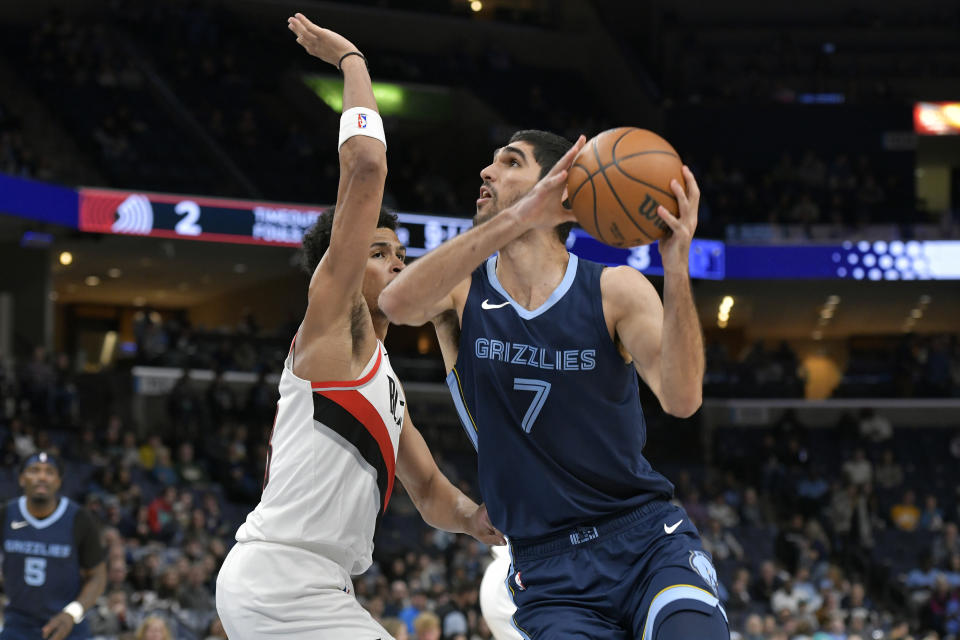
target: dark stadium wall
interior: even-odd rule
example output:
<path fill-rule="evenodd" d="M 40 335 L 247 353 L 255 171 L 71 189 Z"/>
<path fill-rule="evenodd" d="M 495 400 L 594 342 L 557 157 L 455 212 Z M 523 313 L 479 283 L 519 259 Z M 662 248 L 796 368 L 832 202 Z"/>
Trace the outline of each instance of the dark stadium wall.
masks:
<path fill-rule="evenodd" d="M 35 346 L 52 347 L 52 303 L 50 299 L 51 283 L 49 267 L 49 252 L 43 249 L 22 248 L 14 244 L 1 244 L 0 249 L 0 292 L 8 292 L 12 295 L 13 339 L 12 347 L 14 354 L 23 355 L 30 353 Z"/>
<path fill-rule="evenodd" d="M 246 311 L 251 311 L 257 322 L 264 330 L 271 331 L 292 320 L 297 324 L 301 320 L 306 308 L 306 295 L 308 282 L 306 276 L 295 272 L 292 276 L 265 281 L 253 286 L 231 290 L 220 295 L 209 299 L 188 309 L 189 319 L 194 326 L 203 325 L 210 328 L 235 326 Z"/>

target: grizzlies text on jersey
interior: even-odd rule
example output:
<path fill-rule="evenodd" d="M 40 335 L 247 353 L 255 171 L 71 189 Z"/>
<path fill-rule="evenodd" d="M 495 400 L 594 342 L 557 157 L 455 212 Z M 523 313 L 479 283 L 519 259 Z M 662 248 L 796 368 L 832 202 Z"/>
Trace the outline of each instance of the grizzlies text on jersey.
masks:
<path fill-rule="evenodd" d="M 463 425 L 478 451 L 479 484 L 493 524 L 511 538 L 538 537 L 672 496 L 673 486 L 648 463 L 641 453 L 646 439 L 646 426 L 639 399 L 638 376 L 633 365 L 625 363 L 609 334 L 603 315 L 600 282 L 603 266 L 570 254 L 565 276 L 548 300 L 536 310 L 528 311 L 510 297 L 497 279 L 495 256 L 474 271 L 470 291 L 463 311 L 458 358 L 447 380 Z"/>

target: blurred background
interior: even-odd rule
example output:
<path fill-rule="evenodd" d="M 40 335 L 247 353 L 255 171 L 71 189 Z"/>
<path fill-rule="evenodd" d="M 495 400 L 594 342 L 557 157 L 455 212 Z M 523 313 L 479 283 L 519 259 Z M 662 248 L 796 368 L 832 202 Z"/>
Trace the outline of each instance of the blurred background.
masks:
<path fill-rule="evenodd" d="M 690 271 L 708 349 L 704 407 L 688 421 L 667 417 L 644 388 L 649 460 L 670 478 L 715 560 L 734 637 L 758 639 L 960 638 L 960 44 L 960 5 L 942 0 L 814 0 L 804 3 L 575 0 L 369 0 L 295 3 L 282 0 L 37 0 L 0 4 L 0 496 L 17 496 L 17 461 L 38 448 L 57 449 L 67 461 L 63 492 L 95 510 L 107 531 L 109 587 L 90 617 L 99 638 L 131 637 L 146 615 L 161 614 L 176 639 L 224 638 L 215 613 L 212 585 L 237 525 L 258 501 L 282 361 L 305 307 L 307 278 L 297 264 L 299 237 L 335 198 L 341 80 L 335 70 L 304 54 L 287 31 L 285 17 L 297 11 L 353 40 L 368 57 L 390 144 L 386 204 L 401 213 L 401 236 L 414 258 L 470 227 L 481 169 L 515 129 L 540 127 L 573 138 L 628 124 L 654 130 L 669 140 L 696 175 L 704 193 Z M 477 585 L 490 555 L 480 543 L 427 528 L 399 487 L 376 538 L 376 564 L 355 583 L 359 599 L 379 618 L 401 618 L 414 638 L 490 638 L 477 606 Z M 412 414 L 446 474 L 476 500 L 475 455 L 449 400 L 432 327 L 390 329 L 387 345 L 410 400 Z M 569 250 L 607 264 L 631 264 L 662 286 L 656 246 L 616 251 L 575 230 Z"/>

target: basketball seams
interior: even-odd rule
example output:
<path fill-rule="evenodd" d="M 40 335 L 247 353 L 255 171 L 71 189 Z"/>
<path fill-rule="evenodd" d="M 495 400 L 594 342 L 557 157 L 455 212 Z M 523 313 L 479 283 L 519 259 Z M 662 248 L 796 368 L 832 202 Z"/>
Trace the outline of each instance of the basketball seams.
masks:
<path fill-rule="evenodd" d="M 618 203 L 629 221 L 648 238 L 652 241 L 656 240 L 648 233 L 632 218 L 631 214 L 624 204 L 619 195 L 614 188 L 610 180 L 606 175 L 605 168 L 600 160 L 596 140 L 595 138 L 594 143 L 594 152 L 597 159 L 597 163 L 600 168 L 598 173 L 602 174 L 605 181 L 609 188 L 611 193 Z M 594 218 L 599 229 L 599 224 L 596 206 L 594 208 Z M 599 238 L 603 241 L 606 242 L 603 238 Z"/>
<path fill-rule="evenodd" d="M 637 129 L 631 129 L 619 137 L 613 144 L 611 148 L 612 166 L 615 166 L 622 175 L 627 178 L 657 191 L 672 198 L 676 203 L 676 198 L 674 194 L 648 182 L 634 177 L 627 173 L 624 169 L 620 167 L 619 163 L 621 159 L 618 159 L 616 151 L 619 143 L 630 133 Z M 650 153 L 650 151 L 645 151 L 634 155 L 640 155 L 644 153 Z M 679 158 L 675 154 L 669 154 Z"/>
<path fill-rule="evenodd" d="M 591 183 L 591 189 L 593 196 L 593 207 L 594 227 L 597 231 L 599 238 L 602 242 L 606 242 L 605 237 L 600 224 L 598 215 L 597 198 L 597 190 L 593 182 L 594 175 L 589 175 L 589 179 Z M 593 149 L 596 161 L 598 166 L 601 167 L 600 172 L 602 173 L 603 164 L 600 158 L 598 147 L 597 138 L 594 138 L 593 143 Z"/>

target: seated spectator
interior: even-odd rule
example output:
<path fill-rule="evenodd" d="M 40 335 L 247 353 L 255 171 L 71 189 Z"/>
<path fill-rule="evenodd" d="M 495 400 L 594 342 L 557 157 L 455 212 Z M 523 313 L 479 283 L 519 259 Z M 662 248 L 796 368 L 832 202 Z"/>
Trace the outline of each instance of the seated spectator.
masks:
<path fill-rule="evenodd" d="M 196 486 L 205 483 L 207 479 L 205 470 L 195 459 L 195 454 L 193 445 L 189 442 L 184 442 L 179 445 L 176 466 L 176 472 L 181 484 Z"/>
<path fill-rule="evenodd" d="M 804 533 L 804 516 L 799 513 L 794 513 L 788 524 L 781 529 L 776 538 L 774 548 L 775 557 L 789 572 L 795 573 L 810 544 Z"/>
<path fill-rule="evenodd" d="M 936 578 L 941 572 L 934 568 L 930 554 L 923 552 L 920 558 L 920 566 L 911 570 L 904 578 L 904 585 L 909 589 L 914 591 L 921 590 L 928 590 L 933 588 Z"/>
<path fill-rule="evenodd" d="M 739 522 L 739 518 L 736 511 L 727 501 L 722 492 L 716 494 L 707 506 L 707 514 L 709 518 L 718 522 L 724 528 L 728 528 L 736 526 Z"/>
<path fill-rule="evenodd" d="M 914 531 L 917 527 L 921 513 L 915 504 L 915 496 L 912 490 L 909 490 L 904 493 L 902 501 L 891 508 L 891 520 L 895 527 L 903 531 Z"/>
<path fill-rule="evenodd" d="M 409 638 L 407 626 L 404 622 L 396 618 L 386 618 L 382 621 L 382 625 L 387 632 L 396 640 L 408 640 Z"/>
<path fill-rule="evenodd" d="M 169 448 L 162 446 L 156 449 L 156 457 L 152 472 L 154 478 L 160 485 L 177 485 L 179 477 L 173 467 Z"/>
<path fill-rule="evenodd" d="M 440 640 L 441 636 L 440 620 L 435 614 L 428 612 L 424 612 L 417 616 L 414 622 L 414 630 L 416 634 L 415 640 Z"/>
<path fill-rule="evenodd" d="M 960 628 L 960 597 L 957 592 L 951 589 L 945 576 L 941 572 L 935 579 L 933 588 L 928 601 L 921 613 L 921 620 L 925 628 L 934 630 L 941 635 L 952 637 Z"/>
<path fill-rule="evenodd" d="M 887 449 L 883 453 L 883 458 L 881 464 L 877 467 L 875 475 L 877 487 L 885 490 L 889 490 L 897 488 L 901 486 L 903 482 L 903 471 L 901 465 L 895 461 L 893 450 Z"/>
<path fill-rule="evenodd" d="M 849 483 L 856 486 L 864 486 L 872 483 L 873 476 L 873 470 L 871 462 L 866 458 L 866 454 L 862 448 L 857 448 L 854 452 L 853 458 L 844 463 L 843 468 L 844 475 Z"/>
<path fill-rule="evenodd" d="M 952 589 L 960 589 L 960 553 L 951 555 L 949 562 L 947 564 L 947 570 L 945 575 L 949 584 Z"/>
<path fill-rule="evenodd" d="M 96 606 L 89 611 L 87 615 L 90 622 L 91 633 L 95 636 L 112 636 L 123 635 L 138 629 L 137 616 L 129 610 L 128 593 L 124 590 L 113 590 L 108 593 L 105 600 L 101 599 Z"/>
<path fill-rule="evenodd" d="M 772 560 L 766 560 L 761 563 L 759 573 L 756 577 L 751 586 L 751 596 L 754 601 L 761 602 L 769 605 L 775 592 L 780 588 L 782 584 L 789 575 L 785 572 L 778 572 L 776 565 Z"/>
<path fill-rule="evenodd" d="M 920 531 L 940 531 L 943 527 L 944 523 L 942 511 L 938 508 L 936 496 L 928 494 L 925 498 L 923 511 L 921 512 L 917 526 Z"/>
<path fill-rule="evenodd" d="M 730 531 L 724 528 L 719 520 L 710 519 L 707 530 L 701 533 L 701 537 L 704 549 L 710 553 L 716 562 L 720 562 L 732 559 L 739 561 L 743 559 L 743 548 Z"/>
<path fill-rule="evenodd" d="M 937 566 L 943 566 L 949 557 L 960 554 L 960 532 L 958 532 L 958 525 L 954 522 L 948 522 L 943 528 L 942 532 L 934 538 L 931 551 L 933 564 Z"/>
<path fill-rule="evenodd" d="M 757 527 L 768 521 L 763 508 L 758 497 L 756 489 L 752 487 L 747 487 L 744 492 L 743 499 L 740 508 L 740 517 L 743 524 L 747 526 Z"/>
<path fill-rule="evenodd" d="M 750 584 L 750 571 L 742 567 L 735 572 L 729 591 L 729 595 L 725 605 L 728 611 L 737 612 L 741 612 L 746 611 L 750 608 L 753 601 L 749 588 Z"/>
<path fill-rule="evenodd" d="M 751 614 L 746 619 L 744 627 L 745 631 L 743 638 L 745 640 L 765 640 L 766 637 L 764 633 L 762 617 L 756 614 Z"/>
<path fill-rule="evenodd" d="M 135 636 L 135 640 L 175 640 L 166 621 L 162 617 L 156 616 L 150 616 L 145 619 L 137 630 Z"/>

